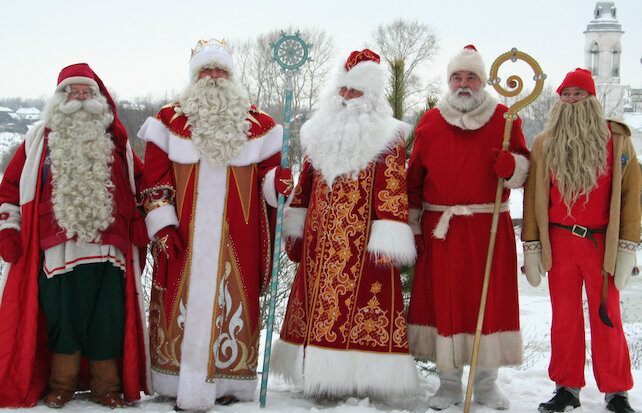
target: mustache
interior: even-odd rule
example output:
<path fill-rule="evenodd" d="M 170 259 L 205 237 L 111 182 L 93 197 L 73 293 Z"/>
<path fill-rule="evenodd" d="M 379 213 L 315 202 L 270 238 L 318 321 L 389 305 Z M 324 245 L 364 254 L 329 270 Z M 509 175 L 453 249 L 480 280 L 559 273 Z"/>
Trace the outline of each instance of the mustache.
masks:
<path fill-rule="evenodd" d="M 91 114 L 100 114 L 104 110 L 104 106 L 100 102 L 95 99 L 80 100 L 76 99 L 69 101 L 63 102 L 59 105 L 59 109 L 63 114 L 70 115 L 77 112 L 82 109 Z"/>
<path fill-rule="evenodd" d="M 197 87 L 202 89 L 207 88 L 215 87 L 224 88 L 228 87 L 229 83 L 228 79 L 224 78 L 213 78 L 210 76 L 206 76 L 197 81 L 196 84 Z"/>
<path fill-rule="evenodd" d="M 471 88 L 465 87 L 459 87 L 455 93 L 458 97 L 459 96 L 464 93 L 468 93 L 469 94 L 472 96 L 474 94 Z"/>

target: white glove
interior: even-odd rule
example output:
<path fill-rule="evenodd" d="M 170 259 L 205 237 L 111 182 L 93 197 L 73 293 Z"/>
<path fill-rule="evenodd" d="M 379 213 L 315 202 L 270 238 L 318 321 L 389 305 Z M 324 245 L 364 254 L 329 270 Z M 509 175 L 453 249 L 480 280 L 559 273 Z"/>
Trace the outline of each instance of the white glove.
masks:
<path fill-rule="evenodd" d="M 629 283 L 633 269 L 636 264 L 636 257 L 637 243 L 620 239 L 618 242 L 614 279 L 615 285 L 618 291 L 623 291 Z"/>
<path fill-rule="evenodd" d="M 524 258 L 524 263 L 523 272 L 525 273 L 527 280 L 532 286 L 537 287 L 541 282 L 541 277 L 546 275 L 542 262 L 542 245 L 540 241 L 529 241 L 523 242 Z"/>

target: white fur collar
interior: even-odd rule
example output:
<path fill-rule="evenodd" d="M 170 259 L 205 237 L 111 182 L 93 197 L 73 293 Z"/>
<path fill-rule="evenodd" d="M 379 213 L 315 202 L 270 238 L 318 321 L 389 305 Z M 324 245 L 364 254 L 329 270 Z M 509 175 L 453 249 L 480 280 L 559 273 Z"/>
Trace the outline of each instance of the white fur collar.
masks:
<path fill-rule="evenodd" d="M 440 100 L 437 106 L 442 116 L 449 124 L 465 130 L 476 130 L 482 127 L 490 120 L 496 109 L 498 101 L 484 90 L 484 101 L 476 108 L 469 112 L 462 112 L 452 106 L 445 97 Z"/>
<path fill-rule="evenodd" d="M 367 167 L 367 165 L 399 139 L 406 139 L 411 129 L 410 125 L 391 117 L 385 120 L 382 128 L 364 144 L 359 145 L 358 152 L 352 152 L 342 151 L 329 153 L 323 142 L 315 142 L 311 140 L 317 138 L 317 134 L 306 134 L 302 129 L 301 142 L 305 154 L 315 169 L 319 170 L 330 187 L 338 176 L 356 174 Z"/>

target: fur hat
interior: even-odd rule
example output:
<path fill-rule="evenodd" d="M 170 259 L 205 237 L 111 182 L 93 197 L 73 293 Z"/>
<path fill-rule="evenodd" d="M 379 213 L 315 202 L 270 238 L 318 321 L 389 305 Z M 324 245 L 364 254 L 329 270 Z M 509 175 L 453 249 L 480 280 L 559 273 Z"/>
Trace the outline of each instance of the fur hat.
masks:
<path fill-rule="evenodd" d="M 571 87 L 577 87 L 581 88 L 585 90 L 594 96 L 596 96 L 594 80 L 593 79 L 592 74 L 589 70 L 578 68 L 568 73 L 564 79 L 561 85 L 557 88 L 557 93 L 560 94 L 564 88 Z"/>
<path fill-rule="evenodd" d="M 385 87 L 385 72 L 383 68 L 380 64 L 380 56 L 368 49 L 360 51 L 353 51 L 349 56 L 345 63 L 339 68 L 335 84 L 338 88 L 345 87 L 351 88 L 365 93 L 370 92 L 377 96 L 383 95 Z"/>
<path fill-rule="evenodd" d="M 488 77 L 483 59 L 476 49 L 473 45 L 466 45 L 461 51 L 451 58 L 447 68 L 447 82 L 450 83 L 450 79 L 453 74 L 458 71 L 469 71 L 478 76 L 482 83 L 482 87 L 486 86 Z"/>
<path fill-rule="evenodd" d="M 192 49 L 190 63 L 189 61 L 190 78 L 193 82 L 197 79 L 202 69 L 207 66 L 216 66 L 223 69 L 228 72 L 228 75 L 233 75 L 235 68 L 234 62 L 227 47 L 227 43 L 224 39 L 220 41 L 213 39 L 208 40 L 199 40 L 194 49 Z"/>

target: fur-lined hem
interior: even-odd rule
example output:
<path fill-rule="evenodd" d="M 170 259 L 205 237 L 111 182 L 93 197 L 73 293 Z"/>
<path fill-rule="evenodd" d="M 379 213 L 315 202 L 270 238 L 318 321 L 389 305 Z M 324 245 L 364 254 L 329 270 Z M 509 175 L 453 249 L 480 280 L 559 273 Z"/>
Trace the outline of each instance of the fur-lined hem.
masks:
<path fill-rule="evenodd" d="M 462 112 L 450 105 L 446 97 L 442 98 L 437 106 L 441 115 L 447 123 L 465 130 L 475 130 L 479 129 L 489 122 L 495 111 L 498 103 L 496 99 L 484 91 L 485 96 L 483 102 L 476 108 L 468 112 Z"/>
<path fill-rule="evenodd" d="M 284 211 L 282 226 L 282 237 L 286 240 L 289 238 L 302 238 L 308 209 L 306 208 L 297 208 L 287 207 Z"/>
<path fill-rule="evenodd" d="M 408 224 L 401 222 L 389 220 L 374 220 L 372 223 L 370 237 L 367 248 L 367 251 L 372 253 L 377 258 L 384 256 L 391 259 L 396 263 L 408 265 L 412 265 L 416 258 L 416 249 L 414 239 L 413 231 Z"/>
<path fill-rule="evenodd" d="M 435 327 L 412 324 L 408 324 L 408 337 L 411 354 L 417 358 L 434 361 L 440 370 L 448 372 L 455 372 L 462 367 L 470 364 L 474 339 L 474 334 L 461 333 L 450 336 L 439 335 Z M 478 367 L 487 368 L 497 368 L 508 365 L 521 365 L 523 356 L 521 331 L 505 331 L 481 335 L 478 357 Z"/>
<path fill-rule="evenodd" d="M 524 156 L 516 153 L 512 153 L 515 160 L 515 168 L 512 176 L 508 179 L 504 180 L 504 187 L 513 189 L 522 187 L 525 183 L 528 176 L 529 168 L 529 160 Z"/>
<path fill-rule="evenodd" d="M 278 339 L 273 344 L 270 357 L 270 368 L 269 373 L 273 375 L 282 377 L 287 382 L 299 387 L 303 387 L 303 346 L 294 344 Z"/>

